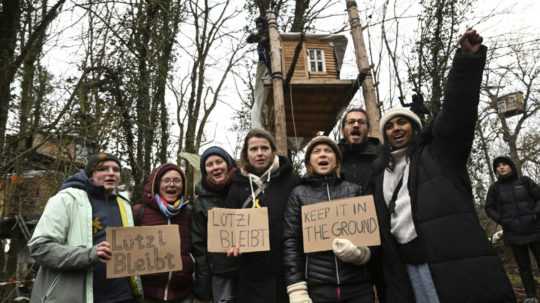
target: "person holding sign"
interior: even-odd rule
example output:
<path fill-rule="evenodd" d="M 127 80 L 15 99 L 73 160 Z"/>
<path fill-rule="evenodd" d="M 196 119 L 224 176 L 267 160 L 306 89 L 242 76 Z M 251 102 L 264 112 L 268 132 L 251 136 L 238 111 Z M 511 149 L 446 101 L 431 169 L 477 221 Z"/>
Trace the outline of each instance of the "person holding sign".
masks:
<path fill-rule="evenodd" d="M 380 129 L 384 143 L 384 152 L 380 168 L 374 182 L 374 191 L 381 232 L 382 252 L 382 266 L 384 273 L 386 302 L 427 302 L 431 303 L 462 302 L 515 302 L 513 291 L 500 261 L 486 237 L 477 216 L 466 166 L 474 137 L 480 86 L 486 58 L 487 48 L 481 44 L 482 38 L 475 30 L 467 30 L 459 40 L 460 47 L 455 55 L 446 85 L 445 100 L 440 111 L 429 126 L 422 131 L 422 123 L 417 115 L 405 108 L 395 108 L 387 112 L 380 121 Z"/>
<path fill-rule="evenodd" d="M 531 265 L 530 251 L 540 265 L 540 221 L 538 217 L 540 213 L 540 186 L 528 177 L 519 174 L 516 166 L 510 157 L 500 156 L 494 159 L 492 164 L 493 170 L 497 176 L 497 181 L 490 186 L 486 198 L 485 211 L 488 216 L 503 228 L 505 244 L 511 247 L 527 297 L 523 303 L 538 303 L 536 296 L 536 283 Z"/>
<path fill-rule="evenodd" d="M 370 260 L 371 252 L 368 247 L 358 247 L 349 240 L 342 238 L 334 238 L 331 251 L 316 252 L 307 254 L 303 252 L 302 238 L 308 236 L 302 233 L 302 206 L 343 198 L 354 197 L 363 195 L 362 189 L 359 185 L 343 180 L 340 175 L 341 162 L 342 158 L 339 148 L 331 139 L 325 136 L 318 136 L 311 140 L 307 146 L 304 160 L 308 174 L 302 178 L 301 184 L 294 188 L 289 198 L 285 215 L 284 238 L 284 261 L 287 290 L 291 303 L 329 302 L 374 302 L 373 285 L 371 276 L 365 264 Z M 314 220 L 325 215 L 321 211 L 309 218 Z M 328 237 L 330 233 L 321 233 L 320 237 Z"/>
<path fill-rule="evenodd" d="M 139 277 L 107 279 L 105 263 L 111 259 L 111 244 L 106 241 L 106 227 L 133 226 L 133 218 L 130 205 L 126 199 L 117 194 L 116 190 L 120 182 L 120 161 L 113 155 L 106 153 L 100 153 L 90 157 L 85 169 L 67 179 L 57 194 L 50 198 L 28 244 L 32 256 L 40 266 L 32 291 L 31 302 L 108 303 L 114 302 L 123 303 L 135 303 L 142 293 Z"/>
<path fill-rule="evenodd" d="M 232 181 L 232 177 L 236 170 L 236 164 L 233 158 L 224 150 L 216 145 L 205 150 L 201 156 L 200 163 L 202 175 L 201 181 L 196 188 L 196 198 L 194 202 L 193 212 L 192 233 L 193 255 L 196 261 L 196 268 L 194 284 L 194 295 L 204 300 L 212 298 L 214 303 L 233 303 L 236 296 L 237 264 L 235 259 L 226 257 L 224 254 L 208 253 L 208 234 L 207 230 L 208 220 L 208 210 L 217 207 L 223 208 Z"/>
<path fill-rule="evenodd" d="M 287 199 L 291 191 L 298 183 L 299 179 L 295 174 L 288 159 L 277 155 L 275 141 L 271 134 L 261 129 L 253 129 L 246 135 L 241 153 L 241 168 L 233 177 L 233 181 L 226 202 L 228 208 L 266 207 L 268 211 L 270 251 L 241 254 L 242 250 L 237 247 L 230 250 L 228 254 L 232 256 L 239 256 L 239 274 L 237 303 L 288 303 L 288 298 L 285 287 L 282 258 L 283 222 L 283 216 Z"/>
<path fill-rule="evenodd" d="M 188 201 L 184 200 L 185 179 L 183 171 L 176 164 L 168 163 L 155 168 L 148 177 L 144 186 L 143 201 L 135 205 L 133 212 L 135 216 L 136 225 L 143 226 L 174 224 L 178 225 L 180 236 L 180 245 L 182 260 L 182 270 L 180 271 L 143 275 L 142 281 L 146 303 L 170 302 L 181 303 L 192 303 L 192 284 L 193 262 L 190 256 L 191 248 L 191 209 Z"/>

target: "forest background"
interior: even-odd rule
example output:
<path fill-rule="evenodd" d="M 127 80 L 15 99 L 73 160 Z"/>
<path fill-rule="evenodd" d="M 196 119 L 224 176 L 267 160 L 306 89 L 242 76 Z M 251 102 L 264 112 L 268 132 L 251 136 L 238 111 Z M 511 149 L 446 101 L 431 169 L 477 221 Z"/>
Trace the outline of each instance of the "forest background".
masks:
<path fill-rule="evenodd" d="M 279 31 L 350 35 L 345 0 L 264 0 L 244 1 L 222 0 L 0 0 L 0 176 L 6 183 L 37 169 L 36 151 L 54 140 L 60 149 L 76 146 L 70 161 L 50 161 L 39 167 L 60 180 L 78 169 L 88 153 L 97 150 L 107 150 L 121 157 L 125 164 L 123 175 L 126 190 L 133 191 L 135 200 L 146 175 L 158 164 L 171 161 L 181 164 L 192 177 L 194 173 L 187 160 L 211 144 L 218 144 L 238 157 L 244 135 L 250 127 L 250 111 L 254 102 L 255 72 L 258 58 L 255 44 L 247 44 L 246 37 L 255 30 L 255 18 L 271 9 L 278 15 Z M 498 228 L 484 217 L 483 208 L 487 187 L 496 179 L 491 170 L 491 159 L 500 154 L 510 155 L 522 173 L 540 182 L 540 135 L 538 131 L 540 102 L 540 23 L 537 16 L 540 6 L 539 1 L 436 0 L 404 1 L 390 0 L 368 1 L 357 1 L 381 112 L 421 91 L 431 112 L 438 112 L 443 99 L 444 85 L 458 37 L 466 28 L 473 27 L 482 34 L 489 51 L 481 92 L 481 107 L 474 145 L 468 167 L 480 217 L 490 237 Z M 0 283 L 24 279 L 13 251 L 24 251 L 24 241 L 7 242 L 4 238 L 0 252 Z M 496 101 L 499 96 L 519 91 L 523 93 L 525 112 L 507 119 L 497 110 Z M 357 75 L 353 44 L 349 42 L 340 77 L 354 80 Z M 363 106 L 361 92 L 354 96 L 350 106 Z M 11 192 L 3 190 L 4 201 L 16 199 Z M 6 213 L 0 213 L 1 221 L 10 222 Z M 24 207 L 19 207 L 23 220 L 33 220 L 24 216 Z M 339 134 L 337 129 L 331 134 L 337 139 Z"/>

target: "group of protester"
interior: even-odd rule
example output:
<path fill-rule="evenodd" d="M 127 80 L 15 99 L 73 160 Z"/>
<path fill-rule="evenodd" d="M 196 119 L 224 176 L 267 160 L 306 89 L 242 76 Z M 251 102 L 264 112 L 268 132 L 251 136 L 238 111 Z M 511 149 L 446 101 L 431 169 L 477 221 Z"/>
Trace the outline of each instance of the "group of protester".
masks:
<path fill-rule="evenodd" d="M 365 110 L 357 108 L 348 111 L 341 122 L 342 140 L 338 143 L 325 136 L 317 136 L 307 144 L 304 161 L 306 174 L 301 178 L 297 176 L 289 160 L 277 154 L 274 138 L 265 130 L 253 129 L 245 136 L 239 164 L 222 148 L 215 146 L 206 149 L 201 156 L 201 179 L 192 202 L 185 198 L 185 177 L 181 168 L 173 164 L 164 164 L 155 169 L 146 180 L 142 201 L 132 208 L 125 198 L 115 191 L 120 182 L 120 161 L 111 154 L 101 153 L 90 158 L 84 170 L 66 180 L 58 193 L 50 199 L 29 243 L 31 255 L 40 266 L 33 290 L 31 302 L 182 302 L 247 303 L 376 302 L 451 302 L 498 303 L 516 301 L 512 288 L 499 259 L 489 243 L 477 217 L 466 167 L 474 135 L 480 86 L 486 55 L 481 37 L 470 29 L 462 37 L 448 77 L 446 99 L 440 112 L 429 126 L 423 127 L 421 119 L 411 111 L 400 107 L 389 111 L 380 120 L 381 141 L 367 136 L 371 128 Z M 524 233 L 525 225 L 538 225 L 536 216 L 540 211 L 540 189 L 531 179 L 519 178 L 509 158 L 497 158 L 493 166 L 500 179 L 489 191 L 486 207 L 490 216 L 502 225 L 514 250 L 530 300 L 535 300 L 535 287 L 528 257 L 528 246 L 540 257 L 539 232 Z M 105 263 L 111 259 L 111 248 L 105 237 L 106 227 L 177 224 L 181 234 L 182 271 L 113 279 L 105 279 Z M 303 253 L 301 206 L 368 194 L 374 195 L 382 246 L 372 247 L 355 246 L 350 240 L 334 238 L 331 251 Z M 233 247 L 226 253 L 208 253 L 207 248 L 207 229 L 208 211 L 215 207 L 240 208 L 263 207 L 268 208 L 270 252 L 243 253 L 239 247 Z M 527 210 L 526 214 L 515 214 L 519 209 Z"/>

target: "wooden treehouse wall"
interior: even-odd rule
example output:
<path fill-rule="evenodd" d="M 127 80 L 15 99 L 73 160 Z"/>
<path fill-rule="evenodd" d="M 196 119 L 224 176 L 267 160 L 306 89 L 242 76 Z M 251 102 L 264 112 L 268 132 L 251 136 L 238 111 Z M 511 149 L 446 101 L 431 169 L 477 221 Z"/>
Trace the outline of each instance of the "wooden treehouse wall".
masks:
<path fill-rule="evenodd" d="M 303 43 L 300 55 L 296 63 L 295 70 L 292 80 L 317 79 L 315 78 L 324 79 L 338 79 L 337 63 L 334 52 L 334 48 L 330 43 L 332 42 L 323 40 L 306 38 Z M 325 66 L 326 72 L 309 72 L 307 52 L 310 48 L 322 49 L 324 53 Z M 293 40 L 286 39 L 282 40 L 283 63 L 282 61 L 284 75 L 289 69 L 293 59 L 296 47 L 298 43 L 297 39 Z"/>

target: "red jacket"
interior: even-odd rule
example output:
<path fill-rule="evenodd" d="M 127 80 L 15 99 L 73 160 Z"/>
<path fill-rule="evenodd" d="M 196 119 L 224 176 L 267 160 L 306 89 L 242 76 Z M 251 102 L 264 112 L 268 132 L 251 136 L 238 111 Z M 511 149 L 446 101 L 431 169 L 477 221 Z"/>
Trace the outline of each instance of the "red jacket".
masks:
<path fill-rule="evenodd" d="M 145 297 L 158 299 L 167 301 L 186 297 L 190 295 L 192 290 L 192 284 L 193 262 L 190 255 L 191 249 L 191 206 L 187 204 L 178 215 L 172 217 L 170 224 L 177 224 L 179 228 L 181 244 L 181 250 L 183 270 L 170 273 L 162 273 L 146 275 L 141 276 L 143 287 Z M 136 204 L 133 208 L 133 213 L 136 225 L 140 226 L 157 225 L 163 225 L 168 224 L 167 218 L 160 211 L 153 198 L 156 192 L 157 186 L 157 180 L 167 171 L 173 169 L 178 170 L 184 178 L 183 172 L 179 170 L 177 166 L 173 164 L 164 164 L 154 170 L 148 179 L 144 187 L 144 193 L 143 202 Z"/>

